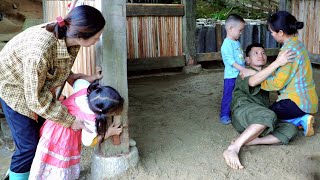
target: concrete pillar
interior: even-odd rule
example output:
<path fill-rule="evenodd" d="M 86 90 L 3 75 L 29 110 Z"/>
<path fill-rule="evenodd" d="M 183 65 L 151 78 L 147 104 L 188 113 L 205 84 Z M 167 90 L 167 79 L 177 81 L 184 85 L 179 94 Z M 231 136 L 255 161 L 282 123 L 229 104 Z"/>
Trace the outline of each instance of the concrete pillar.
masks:
<path fill-rule="evenodd" d="M 124 99 L 124 108 L 122 113 L 120 117 L 115 117 L 115 120 L 117 123 L 121 123 L 126 127 L 121 135 L 121 145 L 114 146 L 110 140 L 105 141 L 102 145 L 101 149 L 104 156 L 110 156 L 121 153 L 125 153 L 129 152 L 128 124 L 128 96 L 127 73 L 127 59 L 126 36 L 126 0 L 101 0 L 101 11 L 106 20 L 106 24 L 102 36 L 102 38 L 97 46 L 98 49 L 96 55 L 96 63 L 100 65 L 102 68 L 103 79 L 101 81 L 101 85 L 108 85 L 114 87 L 121 95 Z"/>
<path fill-rule="evenodd" d="M 100 9 L 106 21 L 106 25 L 100 41 L 96 47 L 96 63 L 102 67 L 103 80 L 101 80 L 101 84 L 111 86 L 118 90 L 121 95 L 124 99 L 124 108 L 121 116 L 114 117 L 115 124 L 122 124 L 124 128 L 120 138 L 121 143 L 118 145 L 114 145 L 111 138 L 105 141 L 101 146 L 96 148 L 92 156 L 91 169 L 91 179 L 108 179 L 119 175 L 131 167 L 135 166 L 138 162 L 138 151 L 136 147 L 129 147 L 128 120 L 128 96 L 127 73 L 127 58 L 126 35 L 126 0 L 96 0 L 96 2 L 100 4 Z"/>

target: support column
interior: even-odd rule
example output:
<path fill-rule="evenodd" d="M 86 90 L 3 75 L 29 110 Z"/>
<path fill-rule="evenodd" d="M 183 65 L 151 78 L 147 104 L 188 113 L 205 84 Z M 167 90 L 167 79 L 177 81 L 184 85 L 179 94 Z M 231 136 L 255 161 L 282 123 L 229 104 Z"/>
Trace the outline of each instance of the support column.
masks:
<path fill-rule="evenodd" d="M 129 152 L 128 123 L 128 96 L 127 73 L 127 60 L 126 37 L 126 0 L 101 0 L 101 11 L 106 21 L 106 24 L 100 42 L 100 46 L 97 51 L 96 56 L 96 61 L 102 68 L 103 79 L 101 80 L 101 84 L 110 86 L 116 89 L 124 99 L 124 107 L 121 116 L 114 117 L 116 123 L 121 124 L 125 126 L 123 133 L 121 135 L 121 145 L 113 145 L 111 139 L 111 138 L 103 143 L 101 149 L 101 153 L 105 156 L 110 156 L 121 153 L 125 153 Z"/>
<path fill-rule="evenodd" d="M 196 49 L 196 39 L 195 35 L 196 25 L 196 0 L 181 0 L 184 5 L 183 28 L 182 26 L 183 40 L 183 50 L 185 55 L 186 61 L 186 65 L 183 69 L 185 73 L 199 73 L 201 70 L 201 65 L 197 65 L 196 54 L 197 54 Z"/>
<path fill-rule="evenodd" d="M 126 0 L 97 0 L 100 5 L 100 9 L 106 21 L 106 24 L 102 36 L 102 38 L 97 46 L 96 57 L 97 64 L 101 66 L 102 68 L 103 79 L 101 81 L 101 85 L 108 85 L 114 87 L 124 99 L 124 107 L 121 116 L 114 117 L 115 124 L 122 124 L 124 127 L 120 137 L 120 144 L 115 146 L 111 138 L 103 142 L 101 146 L 96 148 L 92 157 L 91 170 L 91 179 L 107 179 L 118 176 L 131 167 L 136 165 L 138 162 L 138 151 L 136 147 L 129 147 L 128 120 L 128 95 L 127 72 L 127 58 L 126 35 Z"/>

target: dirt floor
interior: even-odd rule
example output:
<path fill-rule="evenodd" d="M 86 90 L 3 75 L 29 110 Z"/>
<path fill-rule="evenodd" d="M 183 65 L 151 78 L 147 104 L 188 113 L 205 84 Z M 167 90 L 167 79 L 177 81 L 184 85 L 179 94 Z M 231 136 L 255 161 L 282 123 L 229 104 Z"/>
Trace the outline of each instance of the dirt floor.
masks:
<path fill-rule="evenodd" d="M 129 80 L 129 120 L 130 136 L 136 140 L 141 160 L 139 166 L 134 170 L 124 175 L 122 179 L 288 179 L 292 180 L 313 179 L 320 179 L 320 160 L 319 121 L 316 122 L 316 135 L 312 137 L 304 137 L 301 130 L 297 137 L 288 145 L 256 146 L 244 147 L 241 153 L 241 160 L 245 166 L 245 170 L 232 170 L 225 164 L 222 154 L 229 144 L 238 134 L 230 124 L 226 126 L 219 123 L 218 119 L 222 92 L 223 71 L 207 71 L 197 75 L 186 75 L 182 74 L 171 76 L 149 77 Z M 313 76 L 319 77 L 320 72 L 318 68 Z M 320 85 L 320 79 L 316 77 L 316 83 Z M 320 86 L 316 90 L 320 95 Z M 319 112 L 315 118 L 319 120 Z"/>
<path fill-rule="evenodd" d="M 301 131 L 289 145 L 256 146 L 244 147 L 240 154 L 245 170 L 233 170 L 227 167 L 221 153 L 227 148 L 229 144 L 238 134 L 230 124 L 226 126 L 219 123 L 219 113 L 222 90 L 222 84 L 223 74 L 222 70 L 206 70 L 197 75 L 188 75 L 182 74 L 167 76 L 146 77 L 129 80 L 129 119 L 130 137 L 136 140 L 140 156 L 140 162 L 137 168 L 131 170 L 118 179 L 226 179 L 260 179 L 265 180 L 273 179 L 306 180 L 320 179 L 320 154 L 319 112 L 316 116 L 316 135 L 311 137 L 304 137 Z M 86 155 L 82 159 L 83 179 L 87 179 L 90 173 L 90 156 Z M 319 67 L 314 69 L 314 76 L 319 78 L 320 74 Z M 91 149 L 85 149 L 84 154 L 91 154 Z M 316 78 L 316 83 L 320 84 L 320 79 Z M 316 91 L 320 94 L 319 85 Z"/>
<path fill-rule="evenodd" d="M 316 135 L 311 137 L 303 137 L 301 130 L 298 135 L 289 145 L 258 146 L 244 147 L 240 154 L 241 160 L 245 166 L 245 170 L 233 170 L 227 167 L 221 153 L 227 148 L 229 144 L 238 134 L 230 124 L 226 126 L 219 123 L 218 119 L 222 92 L 223 74 L 222 69 L 218 70 L 205 70 L 196 75 L 177 74 L 135 78 L 131 77 L 128 82 L 129 86 L 129 121 L 130 137 L 136 141 L 140 157 L 140 161 L 137 167 L 124 174 L 119 179 L 205 179 L 259 179 L 266 180 L 272 179 L 305 180 L 320 179 L 320 141 L 319 124 L 320 114 L 316 114 Z M 22 29 L 23 21 L 19 15 L 11 15 L 0 22 L 0 48 L 14 35 Z M 19 13 L 26 17 L 35 18 L 43 17 L 37 8 L 41 8 L 38 2 L 27 0 L 15 0 L 19 9 L 7 9 L 4 11 Z M 81 166 L 81 179 L 89 179 L 90 173 L 90 160 L 92 149 L 84 148 Z M 8 152 L 4 146 L 0 146 L 0 171 L 4 171 L 9 163 L 9 157 L 12 152 Z M 318 66 L 314 70 L 314 75 L 317 85 L 317 91 L 320 96 L 320 70 Z M 1 0 L 0 11 L 6 1 L 11 7 L 14 0 Z"/>

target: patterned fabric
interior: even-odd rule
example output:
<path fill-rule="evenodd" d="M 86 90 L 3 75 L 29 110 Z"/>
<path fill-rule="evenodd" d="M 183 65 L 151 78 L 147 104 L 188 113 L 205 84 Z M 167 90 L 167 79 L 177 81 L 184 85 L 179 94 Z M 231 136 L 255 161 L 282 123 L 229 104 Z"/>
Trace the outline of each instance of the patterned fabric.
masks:
<path fill-rule="evenodd" d="M 57 122 L 66 127 L 69 127 L 75 119 L 75 117 L 69 114 L 66 107 L 62 106 L 60 102 L 55 100 L 55 89 L 62 86 L 71 72 L 71 68 L 73 64 L 79 49 L 79 46 L 67 48 L 66 44 L 64 40 L 58 40 L 52 33 L 45 30 L 44 25 L 40 25 L 29 28 L 16 36 L 6 44 L 0 53 L 0 97 L 14 110 L 24 115 L 36 120 L 38 115 L 39 115 L 46 119 L 50 119 Z"/>
<path fill-rule="evenodd" d="M 235 41 L 228 38 L 225 38 L 221 47 L 221 53 L 224 65 L 225 65 L 224 72 L 224 79 L 232 78 L 236 78 L 238 76 L 239 72 L 239 70 L 234 67 L 233 66 L 234 63 L 236 63 L 243 67 L 245 67 L 245 60 L 243 56 L 243 51 L 242 49 L 239 41 Z"/>
<path fill-rule="evenodd" d="M 46 121 L 40 130 L 40 139 L 33 162 L 31 168 L 29 179 L 35 180 L 48 179 L 56 180 L 57 179 L 66 179 L 70 180 L 79 178 L 80 170 L 81 148 L 81 130 L 75 131 L 70 128 L 64 127 L 54 121 L 46 120 Z M 75 103 L 75 98 L 86 95 L 87 93 L 87 89 L 83 89 L 72 95 L 63 101 L 63 105 L 67 106 L 70 113 L 76 116 L 91 122 L 95 122 L 95 114 L 87 114 L 81 111 Z"/>
<path fill-rule="evenodd" d="M 318 109 L 318 97 L 316 93 L 315 84 L 313 79 L 313 75 L 311 63 L 309 57 L 308 52 L 302 42 L 298 41 L 298 37 L 294 37 L 285 42 L 281 49 L 283 51 L 290 49 L 295 52 L 297 56 L 293 63 L 289 63 L 284 66 L 278 68 L 273 75 L 269 77 L 261 83 L 261 88 L 268 91 L 280 91 L 277 101 L 284 99 L 289 99 L 296 103 L 303 112 L 308 113 L 316 113 Z"/>

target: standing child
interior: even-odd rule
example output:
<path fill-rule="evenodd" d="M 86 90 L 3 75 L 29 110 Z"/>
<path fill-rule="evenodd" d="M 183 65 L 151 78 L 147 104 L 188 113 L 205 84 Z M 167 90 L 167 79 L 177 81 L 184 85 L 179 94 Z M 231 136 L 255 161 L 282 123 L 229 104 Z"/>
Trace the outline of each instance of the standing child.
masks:
<path fill-rule="evenodd" d="M 123 99 L 116 90 L 109 86 L 100 86 L 98 81 L 93 81 L 99 77 L 96 73 L 96 75 L 84 77 L 75 81 L 74 86 L 74 94 L 64 100 L 62 104 L 68 108 L 69 113 L 86 120 L 86 125 L 92 132 L 90 133 L 86 131 L 76 131 L 70 128 L 63 127 L 63 126 L 50 120 L 46 120 L 40 131 L 40 139 L 31 168 L 29 179 L 78 179 L 80 174 L 81 140 L 84 145 L 91 147 L 104 140 L 114 135 L 119 135 L 122 131 L 122 127 L 118 127 L 113 124 L 106 130 L 108 116 L 119 115 L 123 107 Z"/>
<path fill-rule="evenodd" d="M 240 44 L 238 40 L 245 26 L 245 21 L 241 16 L 234 14 L 230 14 L 227 19 L 225 24 L 225 28 L 228 36 L 224 40 L 221 49 L 222 58 L 225 66 L 224 73 L 224 84 L 223 95 L 221 103 L 220 118 L 220 122 L 225 125 L 229 124 L 231 122 L 230 117 L 230 106 L 232 99 L 232 92 L 235 86 L 236 77 L 237 77 L 240 71 L 246 74 L 254 73 L 253 71 L 245 68 L 245 61 L 243 55 L 243 51 Z"/>

